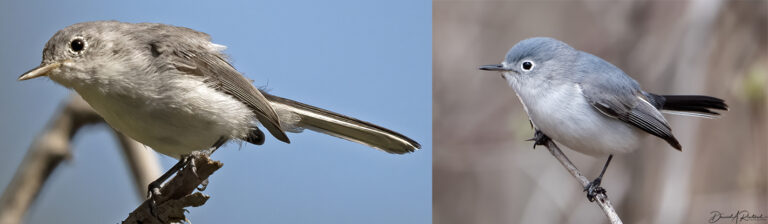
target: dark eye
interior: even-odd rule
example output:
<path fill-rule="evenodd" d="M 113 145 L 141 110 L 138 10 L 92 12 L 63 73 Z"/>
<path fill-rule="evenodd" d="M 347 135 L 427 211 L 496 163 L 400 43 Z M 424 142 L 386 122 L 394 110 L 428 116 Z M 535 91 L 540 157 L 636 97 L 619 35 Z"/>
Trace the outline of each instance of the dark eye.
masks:
<path fill-rule="evenodd" d="M 85 46 L 85 41 L 81 38 L 74 38 L 70 43 L 70 47 L 72 51 L 77 52 L 84 50 Z"/>
<path fill-rule="evenodd" d="M 530 71 L 534 66 L 534 64 L 533 63 L 529 61 L 524 61 L 526 62 L 523 62 L 521 66 L 523 70 L 528 71 Z"/>

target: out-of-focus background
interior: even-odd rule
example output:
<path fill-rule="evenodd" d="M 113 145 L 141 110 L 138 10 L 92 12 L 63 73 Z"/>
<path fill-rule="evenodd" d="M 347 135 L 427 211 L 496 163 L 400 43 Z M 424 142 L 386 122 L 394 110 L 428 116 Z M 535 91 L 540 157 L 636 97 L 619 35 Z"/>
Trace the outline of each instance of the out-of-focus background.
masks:
<path fill-rule="evenodd" d="M 27 1 L 0 1 L 0 138 L 0 193 L 8 186 L 29 145 L 72 92 L 45 78 L 16 82 L 17 76 L 40 64 L 43 46 L 56 31 L 74 23 L 97 20 L 118 20 L 128 22 L 155 22 L 187 27 L 211 34 L 214 43 L 226 45 L 234 66 L 259 87 L 266 87 L 272 93 L 368 121 L 399 132 L 421 143 L 423 150 L 406 155 L 393 155 L 359 144 L 309 131 L 299 134 L 289 134 L 292 144 L 284 144 L 269 136 L 263 146 L 227 144 L 211 157 L 225 165 L 210 177 L 210 183 L 203 193 L 213 196 L 204 206 L 190 209 L 187 216 L 192 223 L 431 223 L 431 59 L 431 5 L 429 1 L 303 1 L 128 1 L 124 2 L 86 1 L 67 2 L 31 0 Z M 55 170 L 26 216 L 25 223 L 119 223 L 144 199 L 138 195 L 117 143 L 106 125 L 87 126 L 75 136 L 72 156 Z M 159 155 L 163 171 L 175 163 L 174 159 Z"/>
<path fill-rule="evenodd" d="M 601 57 L 621 68 L 650 92 L 669 94 L 701 94 L 724 98 L 731 108 L 720 118 L 715 120 L 666 115 L 683 147 L 683 152 L 676 151 L 661 140 L 649 137 L 642 148 L 632 153 L 615 157 L 602 182 L 624 223 L 706 223 L 715 210 L 727 215 L 743 209 L 757 215 L 768 215 L 768 83 L 768 1 L 622 1 L 437 1 L 433 3 L 433 127 L 435 149 L 434 158 L 434 222 L 443 224 L 466 223 L 608 223 L 598 206 L 588 203 L 577 181 L 542 147 L 532 151 L 532 142 L 524 141 L 533 135 L 525 113 L 513 91 L 497 73 L 478 71 L 477 66 L 500 63 L 508 49 L 520 40 L 537 36 L 547 36 L 562 40 L 574 47 Z M 589 179 L 596 177 L 606 158 L 589 157 L 563 147 L 565 152 Z M 724 219 L 715 223 L 733 223 Z"/>

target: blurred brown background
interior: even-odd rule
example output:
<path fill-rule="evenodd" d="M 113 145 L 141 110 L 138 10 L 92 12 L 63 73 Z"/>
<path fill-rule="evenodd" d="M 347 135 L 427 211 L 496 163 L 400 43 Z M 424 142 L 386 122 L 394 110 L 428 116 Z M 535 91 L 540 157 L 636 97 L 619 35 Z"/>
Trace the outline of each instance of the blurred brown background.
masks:
<path fill-rule="evenodd" d="M 554 37 L 582 50 L 603 58 L 621 68 L 640 83 L 646 91 L 667 94 L 699 94 L 724 98 L 731 108 L 722 118 L 716 120 L 666 115 L 683 147 L 683 152 L 676 151 L 658 138 L 647 137 L 644 147 L 630 154 L 616 155 L 602 183 L 624 223 L 706 223 L 714 210 L 727 214 L 743 210 L 768 217 L 768 82 L 768 1 L 645 1 L 623 2 L 595 1 L 438 1 L 433 3 L 433 106 L 434 154 L 433 205 L 434 223 L 606 223 L 607 219 L 597 207 L 586 200 L 579 184 L 542 146 L 532 151 L 532 142 L 523 141 L 533 135 L 525 114 L 513 91 L 496 73 L 476 70 L 479 65 L 500 63 L 509 48 L 522 39 L 538 36 Z M 592 158 L 560 146 L 579 169 L 591 179 L 597 175 L 606 158 Z M 733 220 L 721 220 L 716 223 L 733 223 Z M 768 223 L 764 220 L 749 223 Z"/>

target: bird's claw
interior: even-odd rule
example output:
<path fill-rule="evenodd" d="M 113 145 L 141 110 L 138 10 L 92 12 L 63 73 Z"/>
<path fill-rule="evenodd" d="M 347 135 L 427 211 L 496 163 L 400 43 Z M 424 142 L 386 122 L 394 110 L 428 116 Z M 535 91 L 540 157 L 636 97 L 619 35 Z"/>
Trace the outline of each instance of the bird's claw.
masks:
<path fill-rule="evenodd" d="M 597 195 L 601 194 L 605 195 L 606 194 L 606 190 L 600 186 L 601 182 L 601 178 L 599 177 L 598 177 L 587 185 L 588 186 L 584 187 L 584 191 L 587 192 L 586 197 L 587 195 L 587 199 L 591 202 L 595 202 Z"/>
<path fill-rule="evenodd" d="M 148 185 L 148 193 L 149 209 L 152 216 L 157 217 L 157 203 L 156 199 L 161 195 L 160 190 L 160 184 L 156 183 L 157 182 L 153 182 Z"/>
<path fill-rule="evenodd" d="M 542 132 L 538 130 L 536 130 L 533 138 L 525 140 L 528 141 L 534 141 L 533 149 L 534 148 L 538 145 L 546 146 L 547 142 L 551 140 L 551 139 Z"/>

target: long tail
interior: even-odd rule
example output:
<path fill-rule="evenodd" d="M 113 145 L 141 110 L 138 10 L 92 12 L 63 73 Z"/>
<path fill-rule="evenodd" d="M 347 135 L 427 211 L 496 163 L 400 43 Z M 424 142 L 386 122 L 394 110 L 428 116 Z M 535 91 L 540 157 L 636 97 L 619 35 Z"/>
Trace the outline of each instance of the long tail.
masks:
<path fill-rule="evenodd" d="M 657 95 L 648 93 L 648 96 L 652 98 L 654 102 L 652 104 L 664 112 L 673 114 L 711 118 L 716 118 L 721 114 L 712 110 L 728 110 L 728 107 L 722 99 L 708 96 L 694 95 Z"/>
<path fill-rule="evenodd" d="M 286 131 L 293 132 L 300 132 L 304 129 L 308 129 L 366 145 L 391 153 L 398 154 L 402 154 L 415 151 L 421 147 L 419 143 L 409 138 L 391 130 L 363 121 L 288 99 L 272 95 L 262 91 L 265 97 L 269 100 L 271 105 L 277 113 L 281 124 Z"/>

